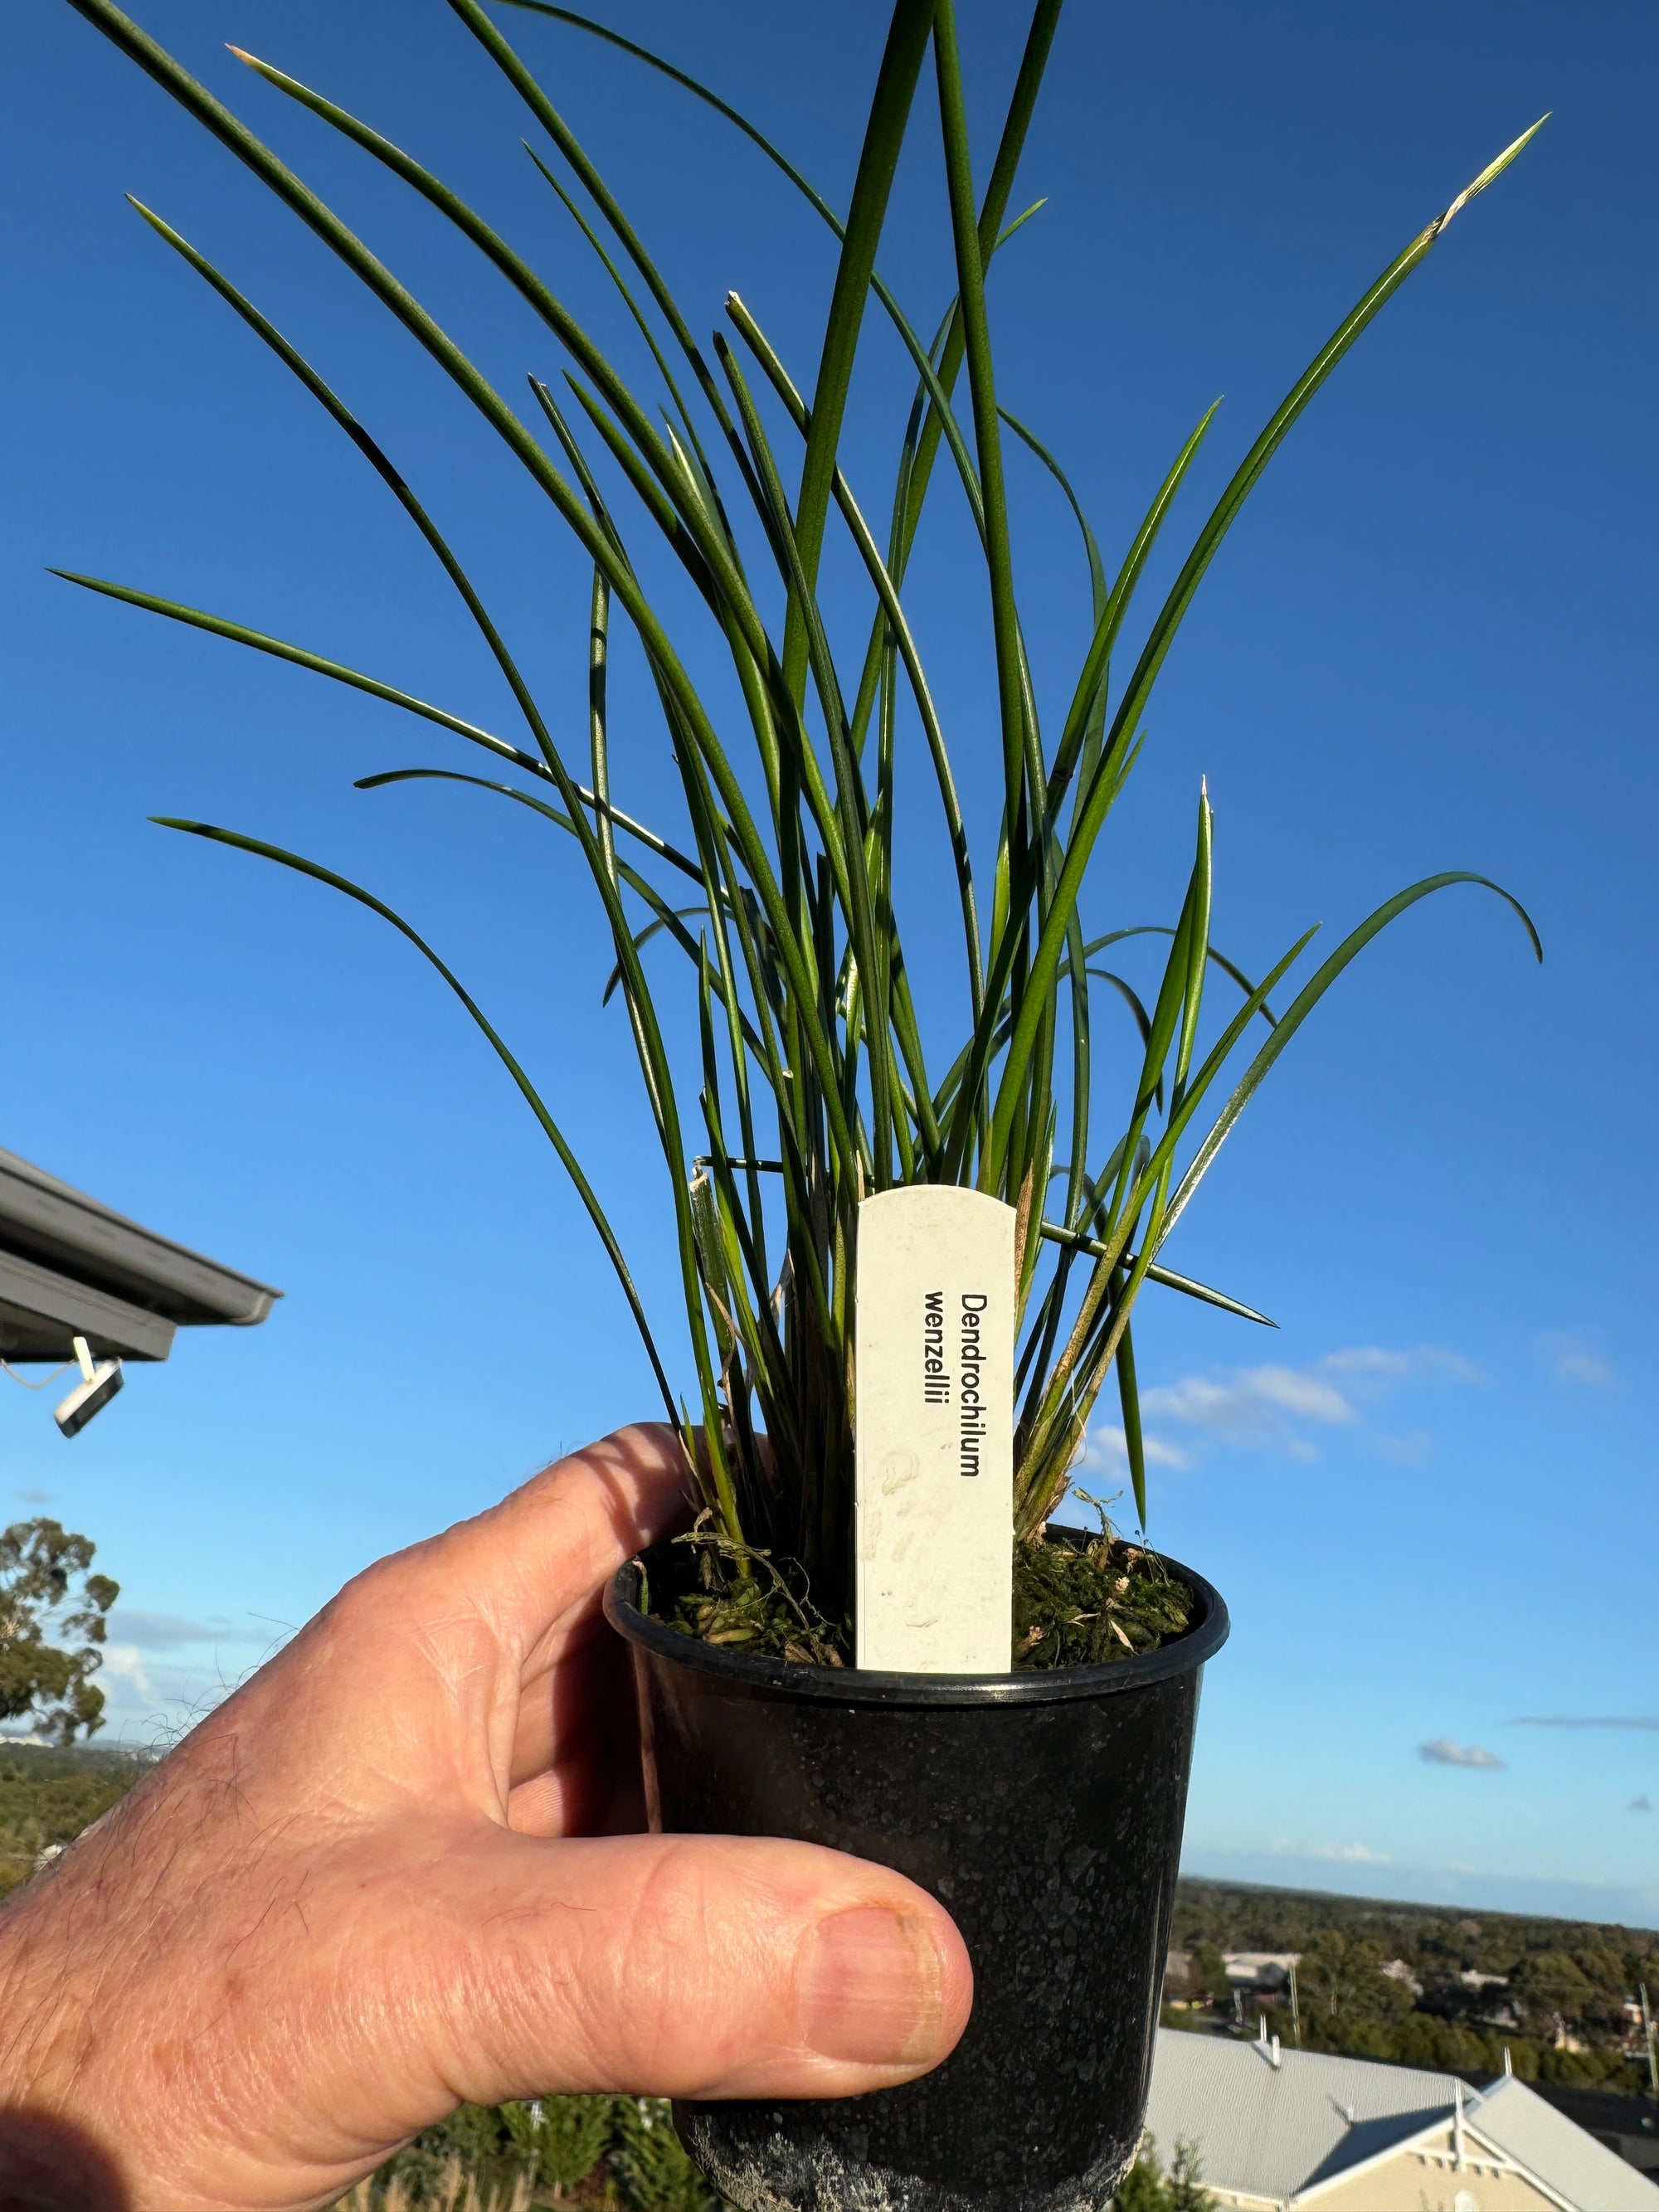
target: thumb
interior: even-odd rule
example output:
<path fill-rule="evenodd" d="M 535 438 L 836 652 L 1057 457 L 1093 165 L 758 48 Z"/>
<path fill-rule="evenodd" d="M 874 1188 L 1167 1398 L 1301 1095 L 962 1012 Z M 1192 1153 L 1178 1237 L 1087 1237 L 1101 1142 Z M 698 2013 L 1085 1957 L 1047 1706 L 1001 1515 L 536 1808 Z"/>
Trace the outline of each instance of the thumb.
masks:
<path fill-rule="evenodd" d="M 437 1876 L 451 1893 L 440 1914 L 461 1938 L 454 1973 L 422 1976 L 423 2003 L 443 2008 L 437 2057 L 449 2084 L 471 2102 L 596 2089 L 695 2098 L 842 2097 L 906 2081 L 934 2067 L 960 2039 L 971 2006 L 972 1971 L 964 1943 L 942 1906 L 894 1871 L 817 1846 L 770 1838 L 641 1835 L 550 1842 L 500 1830 Z"/>

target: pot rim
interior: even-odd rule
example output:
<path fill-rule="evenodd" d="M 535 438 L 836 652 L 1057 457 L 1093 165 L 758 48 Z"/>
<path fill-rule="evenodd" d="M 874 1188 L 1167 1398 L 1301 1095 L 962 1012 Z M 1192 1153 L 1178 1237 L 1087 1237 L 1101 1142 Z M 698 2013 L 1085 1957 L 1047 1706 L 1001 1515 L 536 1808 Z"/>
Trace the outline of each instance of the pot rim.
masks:
<path fill-rule="evenodd" d="M 635 1648 L 752 1690 L 769 1689 L 788 1697 L 853 1705 L 938 1707 L 1048 1704 L 1089 1699 L 1138 1690 L 1200 1668 L 1224 1644 L 1231 1630 L 1227 1607 L 1217 1589 L 1196 1571 L 1164 1554 L 1154 1554 L 1197 1601 L 1197 1616 L 1182 1636 L 1153 1650 L 1115 1662 L 1047 1670 L 971 1674 L 927 1674 L 830 1667 L 747 1654 L 708 1644 L 641 1612 L 635 1601 L 639 1565 L 669 1548 L 661 1543 L 622 1565 L 605 1587 L 603 1612 L 611 1626 Z"/>

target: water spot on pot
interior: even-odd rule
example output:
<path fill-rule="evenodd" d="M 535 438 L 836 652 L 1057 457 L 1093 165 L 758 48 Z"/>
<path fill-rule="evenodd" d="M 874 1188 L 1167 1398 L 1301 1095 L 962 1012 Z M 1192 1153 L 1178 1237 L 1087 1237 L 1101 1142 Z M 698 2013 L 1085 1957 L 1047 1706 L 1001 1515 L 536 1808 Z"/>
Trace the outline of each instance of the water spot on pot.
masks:
<path fill-rule="evenodd" d="M 1099 1854 L 1093 1847 L 1084 1844 L 1074 1844 L 1065 1855 L 1064 1864 L 1067 1874 L 1075 1881 L 1093 1865 Z"/>

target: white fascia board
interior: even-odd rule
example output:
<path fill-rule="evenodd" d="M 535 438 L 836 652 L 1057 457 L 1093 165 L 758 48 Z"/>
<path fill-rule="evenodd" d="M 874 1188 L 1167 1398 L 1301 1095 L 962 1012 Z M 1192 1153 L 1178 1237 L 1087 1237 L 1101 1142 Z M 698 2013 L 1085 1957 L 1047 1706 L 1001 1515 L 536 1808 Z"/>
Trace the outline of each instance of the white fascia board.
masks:
<path fill-rule="evenodd" d="M 112 1286 L 118 1299 L 123 1290 L 167 1313 L 176 1322 L 256 1325 L 266 1317 L 281 1292 L 149 1230 L 10 1152 L 0 1149 L 0 1245 L 19 1244 L 40 1263 L 76 1272 L 80 1265 Z"/>
<path fill-rule="evenodd" d="M 71 1340 L 76 1334 L 86 1337 L 95 1355 L 164 1362 L 169 1355 L 176 1329 L 173 1322 L 5 1251 L 0 1251 L 0 1356 L 24 1361 L 63 1360 L 73 1357 Z"/>

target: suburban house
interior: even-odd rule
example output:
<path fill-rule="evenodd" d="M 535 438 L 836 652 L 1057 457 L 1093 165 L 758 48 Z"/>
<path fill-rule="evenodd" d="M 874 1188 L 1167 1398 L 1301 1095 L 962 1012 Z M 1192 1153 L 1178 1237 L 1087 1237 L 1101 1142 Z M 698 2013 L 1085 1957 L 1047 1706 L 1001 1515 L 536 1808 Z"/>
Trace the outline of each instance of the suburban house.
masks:
<path fill-rule="evenodd" d="M 1286 2051 L 1264 2033 L 1254 2043 L 1172 2030 L 1158 2030 L 1146 2127 L 1165 2160 L 1182 2139 L 1196 2147 L 1204 2185 L 1227 2212 L 1659 2212 L 1659 2188 L 1516 2079 L 1506 2075 L 1477 2092 L 1454 2077 L 1333 2055 Z"/>
<path fill-rule="evenodd" d="M 1238 1951 L 1222 1953 L 1230 1987 L 1267 1992 L 1285 1987 L 1301 1958 L 1301 1952 L 1273 1952 Z"/>

